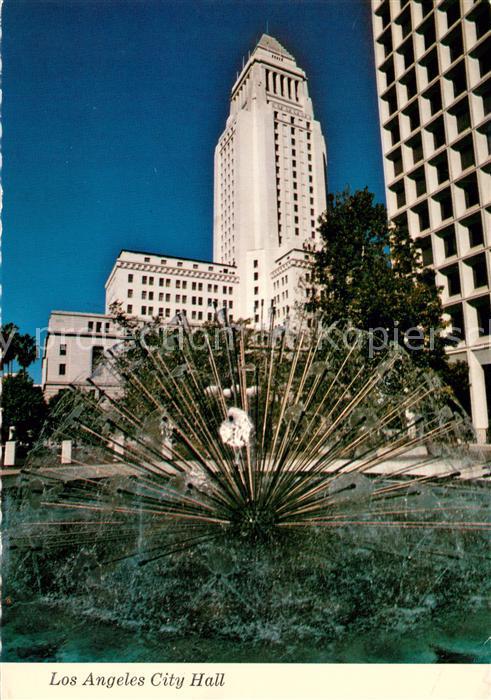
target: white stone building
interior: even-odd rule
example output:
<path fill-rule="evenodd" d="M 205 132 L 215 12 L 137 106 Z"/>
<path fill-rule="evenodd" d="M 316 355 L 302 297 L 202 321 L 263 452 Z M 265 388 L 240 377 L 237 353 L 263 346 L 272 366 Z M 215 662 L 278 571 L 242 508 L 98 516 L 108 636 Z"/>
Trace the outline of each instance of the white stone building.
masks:
<path fill-rule="evenodd" d="M 180 315 L 187 318 L 190 325 L 200 325 L 214 320 L 217 311 L 226 309 L 228 317 L 233 320 L 235 296 L 238 280 L 234 267 L 221 264 L 142 252 L 122 250 L 117 259 L 106 283 L 105 314 L 93 314 L 59 311 L 52 311 L 50 318 L 43 353 L 42 385 L 47 398 L 72 384 L 76 386 L 88 386 L 88 379 L 96 369 L 105 351 L 124 340 L 124 332 L 114 321 L 111 306 L 118 303 L 126 315 L 144 322 L 155 319 L 167 323 L 175 323 Z M 100 365 L 96 383 L 105 389 L 113 392 L 117 386 L 115 378 Z"/>
<path fill-rule="evenodd" d="M 283 322 L 293 311 L 296 302 L 305 301 L 305 291 L 297 287 L 309 258 L 308 251 L 315 247 L 317 240 L 317 218 L 326 209 L 326 149 L 319 122 L 315 120 L 305 72 L 296 65 L 295 59 L 272 37 L 263 35 L 244 66 L 231 91 L 230 110 L 225 129 L 215 149 L 214 215 L 214 259 L 228 265 L 235 264 L 240 281 L 236 299 L 237 316 L 258 323 L 267 321 L 271 302 L 275 303 L 277 318 Z M 284 269 L 287 256 L 289 270 Z"/>
<path fill-rule="evenodd" d="M 123 310 L 127 315 L 136 317 L 144 321 L 157 317 L 165 322 L 172 322 L 178 313 L 185 317 L 192 326 L 215 320 L 215 310 L 226 309 L 230 320 L 234 318 L 238 279 L 234 266 L 152 253 L 122 250 L 118 257 L 106 283 L 106 314 L 111 314 L 111 304 L 121 303 Z"/>
<path fill-rule="evenodd" d="M 230 115 L 215 152 L 214 229 L 214 261 L 201 261 L 148 252 L 121 250 L 105 286 L 105 315 L 56 311 L 51 314 L 43 358 L 43 389 L 48 397 L 70 384 L 85 386 L 103 351 L 122 341 L 123 333 L 115 325 L 111 316 L 111 306 L 119 302 L 124 313 L 143 322 L 155 319 L 171 324 L 180 315 L 186 317 L 190 325 L 200 325 L 214 320 L 216 311 L 224 309 L 231 320 L 248 320 L 257 325 L 269 325 L 271 305 L 275 307 L 275 322 L 284 322 L 302 307 L 309 293 L 311 252 L 318 242 L 317 218 L 326 208 L 326 149 L 319 122 L 315 120 L 305 74 L 296 64 L 295 60 L 274 38 L 263 35 L 234 84 L 231 94 Z M 105 380 L 109 388 L 111 376 Z"/>
<path fill-rule="evenodd" d="M 468 0 L 372 0 L 374 43 L 382 143 L 388 209 L 391 219 L 406 227 L 422 249 L 423 263 L 434 266 L 437 285 L 443 287 L 442 302 L 452 324 L 452 333 L 461 339 L 450 352 L 452 359 L 468 361 L 473 422 L 479 442 L 490 441 L 489 422 L 491 411 L 491 314 L 490 308 L 491 250 L 490 206 L 491 202 L 491 143 L 490 139 L 491 63 L 490 3 Z"/>
<path fill-rule="evenodd" d="M 44 347 L 42 362 L 42 385 L 45 396 L 48 400 L 59 391 L 70 386 L 88 386 L 87 378 L 94 373 L 106 350 L 123 340 L 123 333 L 112 317 L 102 314 L 95 314 L 61 311 L 51 311 Z M 97 380 L 102 389 L 111 391 L 118 385 L 110 373 L 105 372 Z"/>

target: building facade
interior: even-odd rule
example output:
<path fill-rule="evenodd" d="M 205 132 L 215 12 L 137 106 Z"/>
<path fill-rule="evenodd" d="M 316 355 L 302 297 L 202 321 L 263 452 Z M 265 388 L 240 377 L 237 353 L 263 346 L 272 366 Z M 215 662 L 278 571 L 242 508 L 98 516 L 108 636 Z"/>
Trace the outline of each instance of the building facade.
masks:
<path fill-rule="evenodd" d="M 155 319 L 172 324 L 180 317 L 197 326 L 215 319 L 217 310 L 225 310 L 230 320 L 247 320 L 257 326 L 269 324 L 271 305 L 275 306 L 275 322 L 283 323 L 302 307 L 310 292 L 311 258 L 318 241 L 315 222 L 326 206 L 326 149 L 319 122 L 315 120 L 305 74 L 296 64 L 295 59 L 273 38 L 263 34 L 232 88 L 229 118 L 215 150 L 213 261 L 202 261 L 148 252 L 121 250 L 105 285 L 105 315 L 55 311 L 51 313 L 43 358 L 43 388 L 47 398 L 71 384 L 86 386 L 88 377 L 94 372 L 104 351 L 122 341 L 124 333 L 114 322 L 112 311 L 115 304 L 127 315 L 143 322 Z M 110 389 L 113 377 L 98 377 L 98 382 Z"/>
<path fill-rule="evenodd" d="M 122 330 L 110 315 L 60 311 L 52 311 L 50 316 L 44 344 L 42 363 L 42 385 L 45 396 L 48 400 L 61 390 L 70 386 L 89 387 L 88 380 L 96 371 L 106 350 L 123 341 L 124 335 Z M 101 364 L 102 375 L 97 377 L 97 384 L 110 393 L 117 387 L 117 381 L 111 374 L 103 369 Z"/>
<path fill-rule="evenodd" d="M 283 321 L 292 314 L 296 303 L 304 301 L 305 293 L 302 283 L 310 251 L 317 245 L 317 218 L 326 209 L 326 147 L 319 122 L 315 120 L 306 76 L 293 57 L 276 39 L 264 34 L 249 57 L 232 88 L 230 99 L 230 114 L 215 150 L 214 183 L 214 260 L 227 265 L 236 265 L 240 281 L 236 299 L 237 317 L 259 324 L 265 321 L 273 302 L 278 320 Z M 290 264 L 285 272 L 285 259 L 288 255 Z"/>
<path fill-rule="evenodd" d="M 234 319 L 238 282 L 235 266 L 150 253 L 122 250 L 118 257 L 106 283 L 106 314 L 111 314 L 111 306 L 116 303 L 121 304 L 124 313 L 144 321 L 148 321 L 155 317 L 167 323 L 174 321 L 179 314 L 186 317 L 190 325 L 198 325 L 215 320 L 215 309 L 227 309 L 227 314 L 230 319 Z"/>
<path fill-rule="evenodd" d="M 407 228 L 421 249 L 423 263 L 434 267 L 437 285 L 443 287 L 442 302 L 457 344 L 449 351 L 452 359 L 468 362 L 473 423 L 479 443 L 489 441 L 491 405 L 491 314 L 490 310 L 491 250 L 491 158 L 490 120 L 491 96 L 491 40 L 489 3 L 470 0 L 372 0 L 373 32 L 385 181 L 389 216 L 395 222 Z"/>

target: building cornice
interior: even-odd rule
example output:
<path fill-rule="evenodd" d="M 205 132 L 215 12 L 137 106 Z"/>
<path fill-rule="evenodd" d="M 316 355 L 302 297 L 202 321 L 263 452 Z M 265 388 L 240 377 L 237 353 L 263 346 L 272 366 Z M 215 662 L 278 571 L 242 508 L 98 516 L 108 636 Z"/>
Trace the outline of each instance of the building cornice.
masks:
<path fill-rule="evenodd" d="M 165 275 L 199 279 L 203 279 L 226 282 L 230 284 L 235 284 L 239 282 L 239 278 L 236 274 L 203 270 L 189 268 L 148 263 L 143 263 L 118 259 L 109 279 L 106 285 L 107 287 L 114 274 L 117 269 L 124 269 Z"/>

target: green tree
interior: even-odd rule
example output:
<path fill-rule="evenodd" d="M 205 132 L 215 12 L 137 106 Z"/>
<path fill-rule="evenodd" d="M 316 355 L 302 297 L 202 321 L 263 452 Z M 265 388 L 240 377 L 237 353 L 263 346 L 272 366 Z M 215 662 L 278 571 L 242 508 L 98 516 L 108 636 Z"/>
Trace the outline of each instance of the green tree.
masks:
<path fill-rule="evenodd" d="M 47 410 L 41 388 L 35 386 L 33 381 L 23 369 L 18 374 L 5 376 L 2 381 L 2 394 L 1 398 L 2 414 L 2 441 L 8 440 L 9 427 L 15 427 L 15 439 L 30 449 L 39 436 L 47 414 Z"/>
<path fill-rule="evenodd" d="M 49 400 L 47 407 L 47 416 L 42 435 L 42 439 L 49 439 L 59 442 L 64 439 L 80 440 L 84 442 L 91 443 L 91 438 L 83 429 L 75 427 L 79 421 L 95 430 L 102 430 L 102 423 L 99 419 L 100 413 L 97 408 L 97 400 L 94 390 L 62 389 Z"/>
<path fill-rule="evenodd" d="M 2 352 L 1 361 L 1 369 L 8 367 L 10 373 L 12 370 L 13 364 L 15 360 L 21 368 L 25 369 L 36 360 L 37 355 L 35 338 L 28 334 L 20 334 L 18 326 L 10 322 L 1 326 L 1 348 Z"/>
<path fill-rule="evenodd" d="M 340 326 L 349 325 L 368 331 L 377 329 L 379 333 L 387 332 L 390 340 L 396 336 L 411 349 L 415 349 L 414 358 L 418 365 L 440 368 L 445 364 L 444 341 L 439 332 L 445 325 L 442 318 L 442 307 L 432 271 L 422 267 L 419 252 L 407 231 L 393 226 L 389 223 L 385 206 L 373 203 L 374 195 L 365 189 L 351 194 L 347 192 L 328 196 L 327 208 L 320 221 L 320 230 L 323 246 L 316 254 L 314 269 L 315 294 L 308 304 L 310 310 L 319 311 L 324 322 L 328 325 L 336 323 Z M 415 330 L 407 337 L 409 329 Z M 422 338 L 418 338 L 417 328 Z"/>
<path fill-rule="evenodd" d="M 381 337 L 379 341 L 396 339 L 409 350 L 415 363 L 421 367 L 430 367 L 440 372 L 446 381 L 457 387 L 461 396 L 467 393 L 461 385 L 463 373 L 460 367 L 454 371 L 448 364 L 445 348 L 449 341 L 441 333 L 446 325 L 438 289 L 435 284 L 433 270 L 423 267 L 420 250 L 407 231 L 390 223 L 385 206 L 374 203 L 374 196 L 367 188 L 352 193 L 348 191 L 328 195 L 327 208 L 320 220 L 320 230 L 323 246 L 315 255 L 312 297 L 307 306 L 309 310 L 319 312 L 324 324 L 329 325 L 336 323 L 338 327 L 351 326 L 373 332 Z"/>

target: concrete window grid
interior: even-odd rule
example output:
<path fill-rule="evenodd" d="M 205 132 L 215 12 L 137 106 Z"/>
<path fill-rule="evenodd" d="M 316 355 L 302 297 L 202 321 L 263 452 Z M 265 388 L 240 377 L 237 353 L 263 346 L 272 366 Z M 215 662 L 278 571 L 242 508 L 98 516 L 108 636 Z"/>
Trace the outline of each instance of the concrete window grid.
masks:
<path fill-rule="evenodd" d="M 420 233 L 414 215 L 424 201 L 428 206 L 427 235 L 418 240 L 427 239 L 426 250 L 437 271 L 437 282 L 445 282 L 444 304 L 460 298 L 463 319 L 475 314 L 474 299 L 489 299 L 489 292 L 479 295 L 489 287 L 491 269 L 488 212 L 485 207 L 490 190 L 489 173 L 489 143 L 486 130 L 485 100 L 489 101 L 489 71 L 483 72 L 490 39 L 482 16 L 489 10 L 476 3 L 462 2 L 458 5 L 447 3 L 385 1 L 374 5 L 375 50 L 381 109 L 383 151 L 386 158 L 389 209 L 395 219 L 409 216 L 410 231 Z M 474 241 L 472 231 L 467 225 L 472 218 L 477 227 Z M 479 280 L 487 280 L 487 285 L 476 286 L 476 259 Z M 450 290 L 449 280 L 455 271 L 458 282 Z M 450 297 L 450 292 L 460 288 L 459 294 Z M 416 162 L 411 156 L 416 146 Z M 419 134 L 420 144 L 413 138 Z M 454 267 L 447 265 L 454 259 Z"/>
<path fill-rule="evenodd" d="M 414 46 L 415 51 L 407 52 L 405 48 L 416 36 L 415 32 L 408 31 L 405 36 L 399 35 L 396 25 L 390 25 L 381 31 L 379 35 L 391 49 L 379 60 L 378 71 L 384 75 L 388 73 L 389 60 L 398 54 L 403 57 L 410 53 L 412 60 L 406 65 L 398 66 L 399 74 L 390 75 L 397 86 L 419 62 L 424 64 L 425 58 L 432 55 L 444 66 L 443 77 L 415 74 L 416 86 L 415 96 L 398 93 L 394 111 L 385 122 L 384 152 L 396 155 L 393 159 L 395 180 L 390 183 L 389 188 L 395 201 L 391 202 L 393 210 L 398 213 L 407 207 L 411 213 L 411 205 L 417 204 L 420 199 L 429 201 L 429 229 L 445 223 L 441 218 L 442 202 L 446 207 L 446 213 L 466 218 L 468 214 L 464 178 L 472 184 L 472 177 L 477 187 L 477 202 L 482 202 L 489 187 L 485 181 L 490 174 L 479 172 L 477 167 L 480 151 L 474 142 L 481 135 L 470 127 L 479 123 L 480 114 L 473 115 L 473 101 L 461 112 L 470 111 L 470 124 L 459 124 L 458 106 L 467 100 L 467 87 L 473 83 L 469 78 L 468 62 L 476 43 L 482 44 L 486 39 L 485 34 L 473 34 L 465 22 L 461 26 L 459 13 L 448 26 L 439 15 L 448 5 L 441 2 L 434 10 L 419 18 L 424 30 L 436 16 L 434 40 L 427 46 Z M 438 147 L 436 160 L 431 152 L 431 146 L 422 139 L 419 145 L 417 160 L 412 162 L 413 172 L 408 172 L 407 162 L 409 157 L 407 146 L 411 147 L 411 137 L 415 130 L 420 134 L 427 121 L 432 121 L 440 114 L 444 115 L 445 136 L 442 144 Z M 439 86 L 443 83 L 441 110 L 425 115 L 423 103 L 428 86 Z M 449 152 L 448 177 L 441 177 L 434 166 L 438 165 L 438 152 L 444 159 Z M 376 12 L 387 7 L 389 14 L 401 11 L 397 3 L 386 4 L 382 3 Z M 417 13 L 416 3 L 408 3 L 402 11 L 408 17 Z M 463 51 L 457 51 L 452 56 L 451 49 L 454 37 L 459 47 L 461 37 Z M 458 147 L 467 137 L 466 160 L 462 161 L 462 152 Z M 460 90 L 455 90 L 451 78 L 458 79 L 460 74 Z M 475 8 L 466 7 L 466 17 L 472 18 Z M 381 91 L 383 100 L 391 88 L 389 83 Z M 485 81 L 486 75 L 478 75 L 478 83 Z M 387 39 L 387 34 L 392 30 L 391 43 Z M 411 121 L 411 109 L 416 114 Z M 397 144 L 402 145 L 401 151 L 397 151 Z M 426 149 L 431 155 L 424 157 Z M 413 29 L 418 30 L 418 26 L 413 24 Z M 439 43 L 438 38 L 447 43 Z"/>

